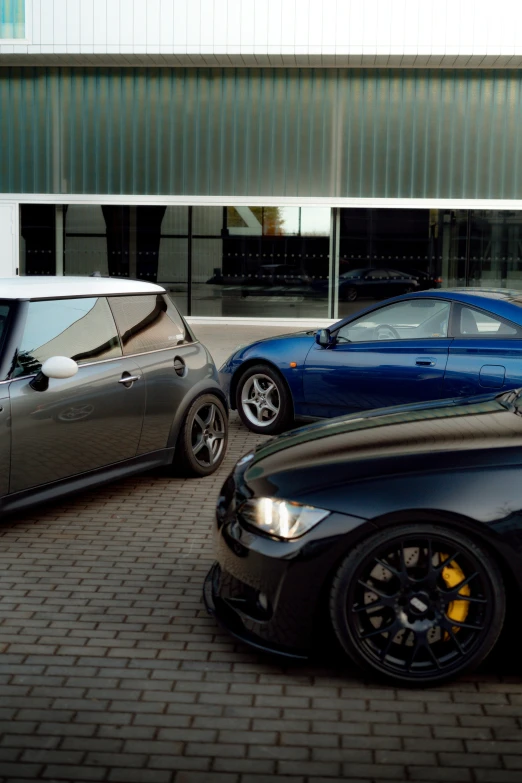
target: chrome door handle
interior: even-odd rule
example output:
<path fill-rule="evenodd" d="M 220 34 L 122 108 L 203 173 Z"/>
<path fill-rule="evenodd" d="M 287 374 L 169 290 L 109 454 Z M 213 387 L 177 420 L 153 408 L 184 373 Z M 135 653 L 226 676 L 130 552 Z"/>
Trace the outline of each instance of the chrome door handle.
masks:
<path fill-rule="evenodd" d="M 417 359 L 415 363 L 418 366 L 435 366 L 436 362 L 434 360 L 426 359 Z"/>
<path fill-rule="evenodd" d="M 134 376 L 128 375 L 130 376 L 122 376 L 118 381 L 118 383 L 123 384 L 127 384 L 140 380 L 141 376 Z"/>

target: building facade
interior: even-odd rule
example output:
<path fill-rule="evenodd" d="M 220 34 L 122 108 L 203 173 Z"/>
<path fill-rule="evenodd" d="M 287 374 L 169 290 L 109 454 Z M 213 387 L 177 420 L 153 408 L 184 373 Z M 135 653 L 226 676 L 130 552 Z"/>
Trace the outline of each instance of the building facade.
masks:
<path fill-rule="evenodd" d="M 115 0 L 0 0 L 0 275 L 111 274 L 163 283 L 182 312 L 196 318 L 332 319 L 407 288 L 411 278 L 424 287 L 466 285 L 522 288 L 522 47 L 516 37 L 522 22 L 522 4 L 502 0 L 494 4 L 473 0 Z"/>

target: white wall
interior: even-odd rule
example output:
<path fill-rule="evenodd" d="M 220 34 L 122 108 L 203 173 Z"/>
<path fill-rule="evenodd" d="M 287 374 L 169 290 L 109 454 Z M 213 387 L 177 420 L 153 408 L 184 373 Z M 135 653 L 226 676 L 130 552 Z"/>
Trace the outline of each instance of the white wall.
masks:
<path fill-rule="evenodd" d="M 18 204 L 4 204 L 0 202 L 0 278 L 13 276 L 18 265 Z"/>
<path fill-rule="evenodd" d="M 48 63 L 198 65 L 290 65 L 373 66 L 522 67 L 522 2 L 518 0 L 345 0 L 26 0 L 26 43 L 0 45 L 0 63 L 22 63 L 31 54 L 33 64 Z"/>

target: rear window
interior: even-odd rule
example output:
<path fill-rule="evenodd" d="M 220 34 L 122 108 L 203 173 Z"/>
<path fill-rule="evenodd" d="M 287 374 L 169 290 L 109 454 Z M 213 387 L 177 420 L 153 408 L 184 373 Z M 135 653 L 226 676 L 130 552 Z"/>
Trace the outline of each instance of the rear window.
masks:
<path fill-rule="evenodd" d="M 179 313 L 166 296 L 154 295 L 142 295 L 111 297 L 109 301 L 121 336 L 124 355 L 130 355 L 171 348 L 192 341 L 192 337 Z"/>
<path fill-rule="evenodd" d="M 518 337 L 522 336 L 522 330 L 511 323 L 471 307 L 461 306 L 457 312 L 457 322 L 458 336 L 463 337 Z"/>

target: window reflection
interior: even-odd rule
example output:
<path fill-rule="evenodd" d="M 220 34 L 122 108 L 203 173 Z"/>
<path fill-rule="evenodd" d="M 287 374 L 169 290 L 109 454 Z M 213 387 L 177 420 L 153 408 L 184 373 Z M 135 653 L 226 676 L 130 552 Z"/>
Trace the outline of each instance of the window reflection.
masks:
<path fill-rule="evenodd" d="M 38 371 L 46 360 L 53 356 L 65 356 L 73 359 L 79 363 L 91 362 L 116 357 L 122 354 L 114 320 L 105 297 L 62 300 L 48 300 L 29 303 L 27 318 L 17 358 L 15 376 L 31 374 Z"/>
<path fill-rule="evenodd" d="M 372 302 L 409 291 L 463 285 L 466 281 L 467 211 L 427 209 L 357 209 L 340 209 L 339 280 L 339 313 L 341 317 L 349 314 Z M 356 269 L 361 279 L 374 276 L 376 268 L 380 270 L 380 283 L 369 285 L 347 283 L 350 276 Z"/>
<path fill-rule="evenodd" d="M 112 297 L 109 300 L 121 336 L 124 356 L 168 348 L 172 348 L 185 342 L 188 338 L 184 325 L 176 311 L 162 295 L 142 296 L 144 295 Z"/>
<path fill-rule="evenodd" d="M 221 210 L 217 207 L 194 207 L 193 265 L 193 315 L 300 317 L 323 317 L 327 316 L 330 230 L 330 208 L 235 206 Z M 201 225 L 210 226 L 209 210 L 213 210 L 214 235 L 209 229 L 203 236 L 196 233 Z"/>

